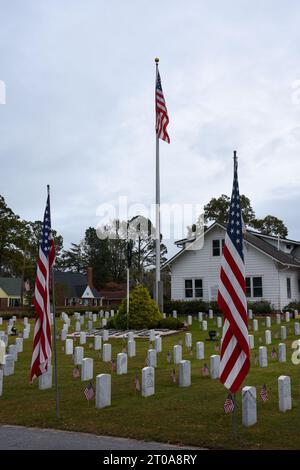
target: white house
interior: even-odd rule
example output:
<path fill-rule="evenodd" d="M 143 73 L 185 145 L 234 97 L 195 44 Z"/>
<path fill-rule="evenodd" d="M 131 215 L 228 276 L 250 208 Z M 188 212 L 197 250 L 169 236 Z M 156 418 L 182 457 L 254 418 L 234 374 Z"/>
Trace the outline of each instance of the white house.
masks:
<path fill-rule="evenodd" d="M 300 301 L 300 241 L 282 239 L 248 230 L 244 235 L 244 253 L 246 276 L 246 293 L 249 301 L 267 300 L 272 304 L 274 309 L 281 309 L 293 300 Z M 182 249 L 164 265 L 164 269 L 170 269 L 171 275 L 171 296 L 173 300 L 190 300 L 201 299 L 205 301 L 213 301 L 217 299 L 220 265 L 226 230 L 226 225 L 215 222 L 205 231 L 202 248 L 194 249 L 195 238 L 179 240 L 175 244 Z"/>

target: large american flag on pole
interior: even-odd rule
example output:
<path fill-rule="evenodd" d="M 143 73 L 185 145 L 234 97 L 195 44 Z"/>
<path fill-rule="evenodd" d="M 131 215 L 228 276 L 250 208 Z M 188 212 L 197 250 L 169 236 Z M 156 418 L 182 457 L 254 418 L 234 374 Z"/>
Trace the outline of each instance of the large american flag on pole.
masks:
<path fill-rule="evenodd" d="M 240 202 L 237 167 L 236 153 L 235 152 L 234 165 L 234 175 L 233 186 L 227 230 L 225 238 L 225 242 L 221 264 L 220 277 L 218 295 L 218 304 L 224 315 L 224 324 L 221 348 L 220 381 L 228 389 L 233 393 L 237 392 L 248 373 L 250 366 L 250 354 L 248 340 L 248 331 L 247 308 L 245 280 L 245 270 L 243 250 L 243 226 Z"/>
<path fill-rule="evenodd" d="M 45 212 L 43 222 L 39 250 L 35 288 L 34 295 L 34 303 L 36 314 L 36 320 L 34 332 L 33 347 L 30 377 L 31 381 L 46 371 L 51 361 L 51 354 L 52 350 L 51 343 L 50 297 L 49 293 L 50 287 L 50 276 L 51 270 L 55 257 L 55 247 L 51 229 L 50 200 L 49 189 L 48 194 Z"/>
<path fill-rule="evenodd" d="M 166 129 L 169 123 L 169 119 L 166 105 L 163 93 L 159 71 L 157 68 L 156 85 L 156 91 L 155 95 L 156 101 L 156 131 L 157 137 L 169 143 L 170 143 L 170 139 Z"/>

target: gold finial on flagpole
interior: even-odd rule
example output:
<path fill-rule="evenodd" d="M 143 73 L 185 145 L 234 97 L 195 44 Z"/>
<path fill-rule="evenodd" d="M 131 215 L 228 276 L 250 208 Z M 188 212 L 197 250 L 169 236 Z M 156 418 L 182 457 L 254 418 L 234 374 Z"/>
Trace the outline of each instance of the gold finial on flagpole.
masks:
<path fill-rule="evenodd" d="M 158 65 L 159 60 L 158 56 L 157 58 L 156 56 L 155 61 Z"/>

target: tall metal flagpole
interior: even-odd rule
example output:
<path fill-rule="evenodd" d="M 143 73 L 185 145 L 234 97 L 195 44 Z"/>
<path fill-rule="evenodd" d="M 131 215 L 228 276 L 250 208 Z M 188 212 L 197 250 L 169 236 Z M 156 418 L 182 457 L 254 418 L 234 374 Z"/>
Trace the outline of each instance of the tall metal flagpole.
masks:
<path fill-rule="evenodd" d="M 56 404 L 56 418 L 59 419 L 60 417 L 60 406 L 59 397 L 58 378 L 57 355 L 56 329 L 56 311 L 55 288 L 55 280 L 53 264 L 51 269 L 51 273 L 52 299 L 53 321 L 53 338 L 54 360 L 54 372 L 55 382 Z M 49 197 L 50 199 L 50 187 L 51 186 L 47 185 L 47 189 Z"/>
<path fill-rule="evenodd" d="M 159 138 L 156 132 L 156 269 L 155 274 L 156 272 L 155 281 L 155 299 L 162 312 L 162 299 L 160 293 L 160 178 L 159 155 Z M 156 81 L 157 83 L 158 72 L 158 68 L 159 58 L 155 58 L 156 68 Z M 155 85 L 156 88 L 156 82 Z"/>
<path fill-rule="evenodd" d="M 233 404 L 234 404 L 232 420 L 233 433 L 233 437 L 236 438 L 237 436 L 237 404 L 236 393 L 235 393 L 232 395 L 233 399 Z M 234 151 L 233 153 L 234 167 L 234 173 L 236 168 L 237 162 L 237 151 Z"/>

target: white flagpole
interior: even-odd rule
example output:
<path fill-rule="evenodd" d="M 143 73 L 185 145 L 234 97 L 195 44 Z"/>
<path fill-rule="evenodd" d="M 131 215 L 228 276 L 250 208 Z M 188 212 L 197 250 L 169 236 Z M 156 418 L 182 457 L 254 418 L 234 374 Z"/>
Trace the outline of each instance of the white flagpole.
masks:
<path fill-rule="evenodd" d="M 161 309 L 160 283 L 160 176 L 159 153 L 159 138 L 156 132 L 156 254 L 155 287 L 155 293 L 156 301 Z M 159 59 L 157 58 L 155 59 L 156 67 L 156 81 L 157 83 L 158 71 L 158 67 Z M 156 82 L 155 85 L 156 88 Z"/>

